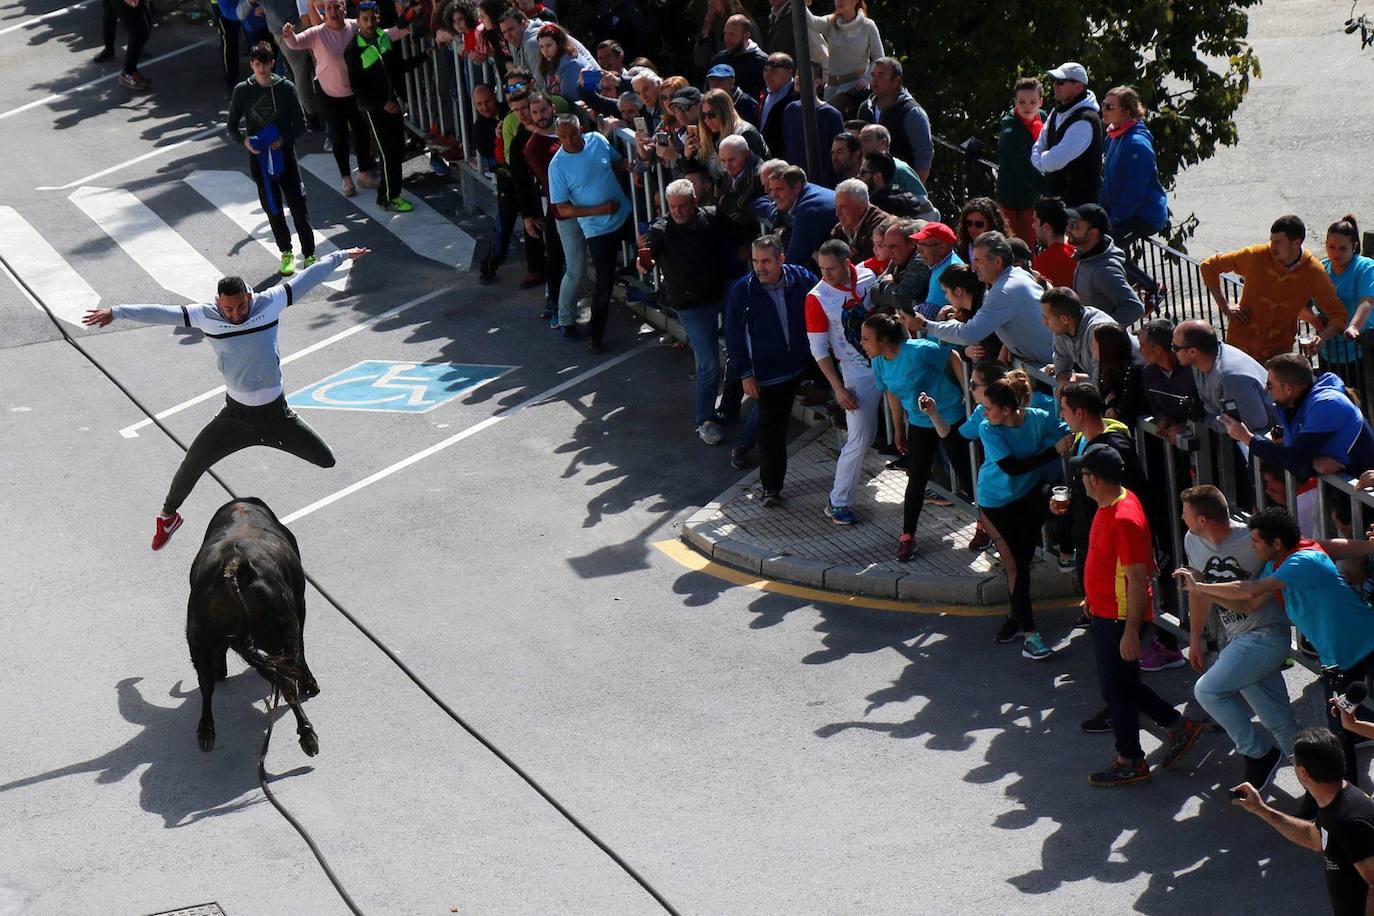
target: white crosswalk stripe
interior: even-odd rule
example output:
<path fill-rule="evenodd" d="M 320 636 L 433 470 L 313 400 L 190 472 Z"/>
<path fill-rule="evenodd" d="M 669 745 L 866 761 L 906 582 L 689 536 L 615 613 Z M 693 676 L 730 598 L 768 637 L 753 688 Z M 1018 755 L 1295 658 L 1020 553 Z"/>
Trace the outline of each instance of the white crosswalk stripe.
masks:
<path fill-rule="evenodd" d="M 59 318 L 79 327 L 81 315 L 98 305 L 100 296 L 37 231 L 11 207 L 0 205 L 0 254 Z"/>
<path fill-rule="evenodd" d="M 222 273 L 180 235 L 129 191 L 81 186 L 69 198 L 122 248 L 135 262 L 163 287 L 190 302 L 205 302 L 212 297 Z"/>
<path fill-rule="evenodd" d="M 375 197 L 368 191 L 360 189 L 352 202 L 418 254 L 452 268 L 468 271 L 476 249 L 476 239 L 412 194 L 406 197 L 415 206 L 412 212 L 403 214 L 387 211 L 376 204 Z M 299 164 L 341 195 L 338 170 L 332 155 L 319 153 L 300 158 Z"/>
<path fill-rule="evenodd" d="M 259 203 L 255 184 L 249 176 L 237 171 L 194 171 L 183 180 L 214 205 L 245 232 L 257 240 L 274 259 L 280 254 L 273 239 L 267 218 Z M 336 290 L 344 290 L 347 283 L 347 271 L 352 267 L 352 261 L 345 261 L 341 268 L 324 285 Z M 336 250 L 336 246 L 328 240 L 320 229 L 316 228 L 316 254 L 322 257 Z M 288 216 L 288 223 L 295 229 Z"/>

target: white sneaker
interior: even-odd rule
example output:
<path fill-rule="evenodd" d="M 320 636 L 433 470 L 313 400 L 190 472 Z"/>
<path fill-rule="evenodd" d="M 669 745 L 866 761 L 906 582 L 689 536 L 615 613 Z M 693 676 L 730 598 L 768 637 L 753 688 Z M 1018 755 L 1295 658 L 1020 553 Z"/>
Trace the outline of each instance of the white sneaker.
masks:
<path fill-rule="evenodd" d="M 718 423 L 708 420 L 700 425 L 697 429 L 697 433 L 703 442 L 708 445 L 719 445 L 724 439 L 723 431 Z"/>

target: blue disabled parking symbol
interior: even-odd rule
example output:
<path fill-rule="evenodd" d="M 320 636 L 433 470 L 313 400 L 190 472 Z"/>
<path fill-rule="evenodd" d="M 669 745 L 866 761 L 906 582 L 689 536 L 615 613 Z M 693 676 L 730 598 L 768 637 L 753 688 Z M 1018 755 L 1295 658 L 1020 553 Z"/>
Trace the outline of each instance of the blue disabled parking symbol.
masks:
<path fill-rule="evenodd" d="M 513 366 L 367 360 L 331 375 L 290 395 L 287 402 L 294 408 L 362 410 L 421 413 L 434 409 L 513 370 Z"/>

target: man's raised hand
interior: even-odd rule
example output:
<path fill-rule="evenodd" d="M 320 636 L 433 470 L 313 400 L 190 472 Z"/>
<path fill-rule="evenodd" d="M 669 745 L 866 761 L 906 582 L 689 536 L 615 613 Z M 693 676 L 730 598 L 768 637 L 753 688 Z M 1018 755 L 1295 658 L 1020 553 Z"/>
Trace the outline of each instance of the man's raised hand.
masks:
<path fill-rule="evenodd" d="M 349 248 L 345 253 L 350 260 L 356 260 L 370 254 L 371 253 L 370 249 L 363 247 Z"/>
<path fill-rule="evenodd" d="M 114 319 L 112 309 L 108 308 L 101 308 L 88 311 L 82 318 L 82 324 L 87 326 L 98 327 L 104 327 L 110 324 Z"/>

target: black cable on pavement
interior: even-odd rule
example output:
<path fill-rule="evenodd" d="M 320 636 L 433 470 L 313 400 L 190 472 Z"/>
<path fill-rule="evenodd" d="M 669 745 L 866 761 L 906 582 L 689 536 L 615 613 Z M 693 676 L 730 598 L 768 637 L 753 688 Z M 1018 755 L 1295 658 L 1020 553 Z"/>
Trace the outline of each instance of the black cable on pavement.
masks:
<path fill-rule="evenodd" d="M 316 591 L 379 650 L 438 707 L 466 732 L 527 784 L 565 819 L 604 853 L 651 896 L 668 914 L 681 915 L 650 882 L 562 804 L 531 775 L 487 738 L 433 691 L 395 652 L 328 593 L 308 571 L 304 576 Z M 47 316 L 67 343 L 100 372 L 170 440 L 185 452 L 190 450 L 140 399 L 69 333 L 45 302 L 19 274 L 1 252 L 0 264 L 9 276 Z M 260 785 L 266 797 L 302 837 L 339 895 L 355 916 L 363 916 L 306 829 L 271 793 L 266 776 L 265 761 L 272 732 L 272 716 L 269 708 L 268 726 L 258 764 Z M 232 497 L 238 499 L 238 495 L 212 467 L 206 473 Z"/>

